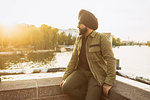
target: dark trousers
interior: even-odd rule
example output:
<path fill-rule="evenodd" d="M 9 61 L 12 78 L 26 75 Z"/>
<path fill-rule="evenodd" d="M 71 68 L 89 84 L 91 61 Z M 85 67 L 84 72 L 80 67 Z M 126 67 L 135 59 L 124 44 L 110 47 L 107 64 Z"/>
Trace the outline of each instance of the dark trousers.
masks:
<path fill-rule="evenodd" d="M 66 79 L 66 80 L 63 85 L 62 88 L 63 91 L 72 97 L 73 100 L 100 100 L 102 93 L 102 86 L 99 86 L 98 83 L 93 76 L 91 72 L 81 69 L 78 69 L 76 70 L 69 75 Z"/>

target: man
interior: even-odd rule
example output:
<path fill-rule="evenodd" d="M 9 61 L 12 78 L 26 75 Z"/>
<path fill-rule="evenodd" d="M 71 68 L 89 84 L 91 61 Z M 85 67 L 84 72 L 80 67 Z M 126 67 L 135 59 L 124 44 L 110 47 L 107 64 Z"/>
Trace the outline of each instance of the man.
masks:
<path fill-rule="evenodd" d="M 65 73 L 63 77 L 63 80 L 60 85 L 61 86 L 63 91 L 72 97 L 73 100 L 100 100 L 103 91 L 104 95 L 108 95 L 109 90 L 111 89 L 115 80 L 116 76 L 115 60 L 110 41 L 109 40 L 104 34 L 100 34 L 94 31 L 98 28 L 98 22 L 96 17 L 90 12 L 86 10 L 80 10 L 78 18 L 79 20 L 78 29 L 79 27 L 79 36 L 76 41 L 72 56 Z"/>

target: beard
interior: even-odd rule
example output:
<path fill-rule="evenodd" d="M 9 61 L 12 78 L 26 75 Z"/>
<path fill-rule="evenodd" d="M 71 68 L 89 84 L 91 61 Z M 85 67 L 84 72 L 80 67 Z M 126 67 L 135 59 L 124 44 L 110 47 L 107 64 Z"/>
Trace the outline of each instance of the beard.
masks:
<path fill-rule="evenodd" d="M 87 32 L 87 28 L 86 27 L 82 29 L 79 28 L 79 35 L 83 35 Z"/>

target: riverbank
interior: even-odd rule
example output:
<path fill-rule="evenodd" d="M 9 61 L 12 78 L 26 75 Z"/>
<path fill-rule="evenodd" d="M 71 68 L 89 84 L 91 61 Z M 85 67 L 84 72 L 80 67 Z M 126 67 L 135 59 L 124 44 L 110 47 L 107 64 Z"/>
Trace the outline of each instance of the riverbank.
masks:
<path fill-rule="evenodd" d="M 73 50 L 73 45 L 59 45 L 53 49 L 34 49 L 30 47 L 26 48 L 13 48 L 11 47 L 3 48 L 1 46 L 0 50 L 0 54 L 6 54 L 19 53 L 27 53 L 30 52 L 28 53 L 33 52 L 37 52 L 35 53 L 41 52 L 54 51 L 52 52 L 56 51 L 54 52 L 65 51 L 69 51 Z"/>
<path fill-rule="evenodd" d="M 49 52 L 55 52 L 57 51 L 51 49 L 49 50 L 32 50 L 24 51 L 26 50 L 22 51 L 17 51 L 19 50 L 15 51 L 11 51 L 5 52 L 0 52 L 0 55 L 5 55 L 18 54 L 23 54 L 32 53 L 36 53 Z"/>

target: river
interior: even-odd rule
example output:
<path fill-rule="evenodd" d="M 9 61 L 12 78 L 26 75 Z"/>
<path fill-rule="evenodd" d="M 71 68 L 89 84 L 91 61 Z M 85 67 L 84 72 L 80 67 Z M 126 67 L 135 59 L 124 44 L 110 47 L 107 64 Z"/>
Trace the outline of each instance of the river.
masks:
<path fill-rule="evenodd" d="M 116 58 L 119 59 L 120 59 L 120 64 L 121 70 L 122 72 L 136 76 L 140 76 L 142 77 L 149 78 L 150 80 L 150 47 L 144 46 L 138 47 L 140 46 L 122 46 L 118 48 L 113 48 L 114 53 Z"/>
<path fill-rule="evenodd" d="M 114 53 L 115 57 L 115 58 L 119 59 L 120 63 L 121 71 L 122 72 L 126 74 L 130 75 L 134 77 L 134 76 L 138 76 L 150 79 L 150 47 L 144 46 L 138 47 L 140 46 L 119 46 L 121 47 L 117 47 L 113 48 Z M 14 69 L 24 69 L 25 73 L 32 73 L 32 70 L 30 69 L 41 68 L 41 72 L 46 72 L 46 69 L 49 68 L 62 67 L 66 67 L 71 57 L 72 51 L 68 52 L 59 52 L 53 53 L 55 52 L 47 53 L 35 53 L 22 56 L 20 54 L 19 57 L 15 57 L 15 60 L 10 59 L 8 63 L 8 60 L 6 64 L 7 65 L 7 69 L 11 70 Z M 17 61 L 19 62 L 16 62 Z"/>

